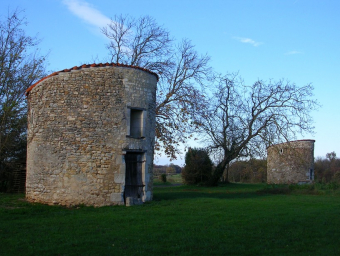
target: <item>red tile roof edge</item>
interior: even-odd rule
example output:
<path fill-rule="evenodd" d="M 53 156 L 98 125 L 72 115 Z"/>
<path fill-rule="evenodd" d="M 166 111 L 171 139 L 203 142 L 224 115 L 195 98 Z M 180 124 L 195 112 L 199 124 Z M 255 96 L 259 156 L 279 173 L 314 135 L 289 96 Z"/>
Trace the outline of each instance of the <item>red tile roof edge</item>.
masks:
<path fill-rule="evenodd" d="M 129 65 L 122 64 L 116 63 L 101 63 L 97 64 L 93 63 L 95 64 L 84 64 L 80 66 L 74 66 L 74 67 L 69 69 L 65 69 L 60 71 L 55 72 L 41 79 L 32 85 L 26 90 L 25 95 L 27 96 L 32 89 L 41 82 L 50 77 L 55 76 L 62 72 L 69 72 L 73 70 L 79 70 L 84 68 L 97 67 L 104 67 L 108 66 L 121 67 L 125 67 L 137 69 L 144 71 L 156 76 L 158 82 L 159 78 L 159 76 L 155 73 L 147 69 L 141 67 Z"/>

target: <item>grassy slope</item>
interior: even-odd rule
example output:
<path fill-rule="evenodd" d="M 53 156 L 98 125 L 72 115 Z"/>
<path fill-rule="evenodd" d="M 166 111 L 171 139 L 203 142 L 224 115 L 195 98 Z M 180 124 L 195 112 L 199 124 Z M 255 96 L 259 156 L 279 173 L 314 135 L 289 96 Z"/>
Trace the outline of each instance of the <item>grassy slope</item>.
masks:
<path fill-rule="evenodd" d="M 89 207 L 72 208 L 70 209 L 56 206 L 32 205 L 20 200 L 20 196 L 0 194 L 0 255 L 340 255 L 340 196 L 322 195 L 277 195 L 256 193 L 263 185 L 232 184 L 224 187 L 207 188 L 184 186 L 155 188 L 153 201 L 142 206 L 126 207 L 122 206 L 95 208 Z"/>

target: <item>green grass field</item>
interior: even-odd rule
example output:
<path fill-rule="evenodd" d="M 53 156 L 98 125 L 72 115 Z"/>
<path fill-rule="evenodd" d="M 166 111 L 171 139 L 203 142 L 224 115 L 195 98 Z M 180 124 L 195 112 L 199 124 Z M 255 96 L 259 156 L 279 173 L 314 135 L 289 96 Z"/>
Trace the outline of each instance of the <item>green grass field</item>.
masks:
<path fill-rule="evenodd" d="M 165 176 L 167 177 L 167 182 L 165 182 L 165 183 L 161 181 L 160 176 L 156 177 L 154 181 L 154 185 L 158 186 L 161 185 L 168 185 L 177 184 L 181 184 L 183 183 L 181 174 L 175 174 L 173 175 L 169 175 Z"/>
<path fill-rule="evenodd" d="M 22 195 L 0 194 L 0 255 L 340 255 L 340 196 L 335 194 L 315 195 L 300 193 L 281 194 L 269 193 L 265 184 L 231 184 L 213 188 L 186 186 L 162 186 L 154 188 L 154 200 L 141 206 L 127 207 L 119 206 L 95 208 L 82 206 L 71 208 L 26 203 Z"/>

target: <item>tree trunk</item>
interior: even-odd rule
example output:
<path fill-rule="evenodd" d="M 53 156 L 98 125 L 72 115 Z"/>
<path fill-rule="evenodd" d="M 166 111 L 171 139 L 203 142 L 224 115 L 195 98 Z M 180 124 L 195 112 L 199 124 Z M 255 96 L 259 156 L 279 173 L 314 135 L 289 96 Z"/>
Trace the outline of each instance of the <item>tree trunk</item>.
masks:
<path fill-rule="evenodd" d="M 227 164 L 226 167 L 226 176 L 224 177 L 226 177 L 224 181 L 224 183 L 229 184 L 230 183 L 229 180 L 229 164 Z"/>
<path fill-rule="evenodd" d="M 218 164 L 210 179 L 207 183 L 208 186 L 217 186 L 220 179 L 223 174 L 224 171 L 228 162 L 225 158 L 221 163 Z"/>

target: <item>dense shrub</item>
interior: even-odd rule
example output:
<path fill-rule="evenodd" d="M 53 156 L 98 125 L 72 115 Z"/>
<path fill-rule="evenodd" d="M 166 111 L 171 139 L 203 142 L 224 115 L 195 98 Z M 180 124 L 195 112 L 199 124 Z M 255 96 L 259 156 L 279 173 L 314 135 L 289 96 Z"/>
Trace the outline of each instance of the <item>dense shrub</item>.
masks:
<path fill-rule="evenodd" d="M 199 148 L 189 148 L 189 149 L 185 156 L 185 166 L 183 170 L 182 169 L 182 173 L 183 183 L 191 185 L 197 184 L 204 185 L 208 181 L 211 176 L 212 172 L 212 168 L 213 164 L 206 150 Z"/>
<path fill-rule="evenodd" d="M 333 176 L 335 183 L 336 181 L 339 185 L 340 183 L 340 171 L 338 171 L 334 174 L 334 178 Z"/>
<path fill-rule="evenodd" d="M 160 180 L 165 183 L 167 181 L 167 177 L 166 174 L 161 174 L 160 176 Z"/>

